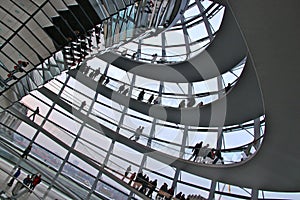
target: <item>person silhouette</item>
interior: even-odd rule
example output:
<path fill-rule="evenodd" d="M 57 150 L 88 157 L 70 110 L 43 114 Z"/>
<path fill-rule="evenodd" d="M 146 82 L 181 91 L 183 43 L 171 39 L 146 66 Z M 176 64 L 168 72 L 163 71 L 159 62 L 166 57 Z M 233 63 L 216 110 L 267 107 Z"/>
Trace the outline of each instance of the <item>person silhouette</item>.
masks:
<path fill-rule="evenodd" d="M 39 108 L 38 106 L 34 112 L 33 110 L 33 113 L 27 117 L 29 118 L 33 117 L 32 120 L 33 122 L 35 119 L 35 117 L 38 113 L 39 115 Z"/>
<path fill-rule="evenodd" d="M 122 93 L 123 95 L 127 95 L 128 91 L 129 93 L 129 88 L 126 88 Z"/>
<path fill-rule="evenodd" d="M 126 176 L 126 179 L 128 175 L 131 171 L 131 165 L 129 165 L 125 172 L 123 177 L 122 178 L 123 181 L 125 178 Z"/>
<path fill-rule="evenodd" d="M 30 152 L 32 148 L 32 145 L 31 144 L 26 147 L 28 148 L 26 148 L 21 156 L 21 158 L 23 158 L 27 159 L 27 157 Z"/>
<path fill-rule="evenodd" d="M 15 172 L 13 176 L 9 182 L 9 183 L 6 184 L 10 187 L 13 185 L 15 179 L 18 178 L 21 173 L 21 168 L 19 167 L 16 172 Z"/>
<path fill-rule="evenodd" d="M 192 156 L 188 159 L 191 160 L 193 158 L 194 158 L 193 161 L 195 161 L 197 159 L 199 152 L 202 147 L 203 142 L 202 141 L 198 143 L 193 147 L 192 152 L 193 152 Z"/>
<path fill-rule="evenodd" d="M 123 83 L 118 89 L 118 93 L 121 93 L 125 88 L 125 84 Z"/>
<path fill-rule="evenodd" d="M 145 92 L 144 89 L 139 93 L 137 100 L 142 101 L 144 97 Z"/>
<path fill-rule="evenodd" d="M 149 98 L 148 101 L 149 104 L 151 104 L 154 98 L 154 97 L 153 93 Z"/>
<path fill-rule="evenodd" d="M 185 100 L 182 100 L 179 104 L 178 108 L 184 108 L 185 106 Z"/>

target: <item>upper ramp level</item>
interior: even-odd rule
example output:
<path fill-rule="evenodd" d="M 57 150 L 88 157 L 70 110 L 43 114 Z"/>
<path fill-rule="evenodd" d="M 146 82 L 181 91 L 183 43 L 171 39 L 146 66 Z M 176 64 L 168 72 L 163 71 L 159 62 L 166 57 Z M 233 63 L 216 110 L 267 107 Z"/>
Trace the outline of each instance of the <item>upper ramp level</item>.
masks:
<path fill-rule="evenodd" d="M 201 107 L 179 108 L 170 107 L 145 103 L 121 94 L 106 87 L 91 79 L 85 75 L 83 75 L 80 71 L 74 70 L 69 71 L 69 74 L 75 79 L 90 88 L 110 99 L 143 114 L 166 121 L 178 124 L 183 124 L 193 126 L 212 127 L 216 127 L 240 124 L 259 117 L 264 114 L 263 111 L 263 104 L 261 99 L 261 95 L 255 72 L 253 66 L 249 63 L 248 63 L 238 81 L 232 89 L 225 95 L 221 98 L 211 103 Z"/>
<path fill-rule="evenodd" d="M 169 82 L 176 82 L 176 83 L 201 81 L 216 77 L 230 70 L 237 65 L 240 61 L 246 57 L 247 52 L 245 44 L 238 26 L 230 9 L 225 9 L 225 12 L 221 26 L 216 36 L 210 45 L 203 51 L 199 54 L 185 61 L 172 64 L 158 64 L 146 63 L 139 61 L 130 59 L 113 52 L 107 52 L 107 53 L 98 55 L 97 57 L 121 69 L 147 78 Z"/>

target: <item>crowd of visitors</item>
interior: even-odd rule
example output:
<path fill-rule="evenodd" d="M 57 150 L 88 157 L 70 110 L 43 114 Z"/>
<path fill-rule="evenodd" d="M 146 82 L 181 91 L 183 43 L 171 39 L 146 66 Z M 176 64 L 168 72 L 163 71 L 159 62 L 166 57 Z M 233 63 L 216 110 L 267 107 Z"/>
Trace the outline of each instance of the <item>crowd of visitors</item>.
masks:
<path fill-rule="evenodd" d="M 23 185 L 18 189 L 20 190 L 25 187 L 27 186 L 30 190 L 31 193 L 40 182 L 41 182 L 42 178 L 41 174 L 37 173 L 37 174 L 28 175 L 23 179 L 22 183 Z M 9 182 L 6 185 L 10 187 L 13 186 L 15 179 L 17 179 L 21 174 L 21 167 L 18 167 L 16 171 L 13 175 Z"/>
<path fill-rule="evenodd" d="M 25 186 L 27 186 L 31 189 L 31 193 L 35 188 L 41 181 L 41 174 L 32 174 L 32 175 L 28 177 L 28 176 L 23 180 L 24 186 L 26 182 L 27 185 Z"/>
<path fill-rule="evenodd" d="M 149 176 L 143 173 L 143 171 L 131 173 L 131 165 L 125 170 L 124 176 L 123 174 L 122 180 L 127 179 L 128 179 L 128 183 L 127 184 L 131 186 L 135 189 L 148 197 L 152 199 L 154 197 L 153 193 L 156 192 L 155 199 L 160 200 L 169 200 L 173 199 L 180 200 L 200 200 L 205 199 L 200 195 L 190 195 L 186 196 L 181 192 L 175 195 L 175 188 L 172 186 L 169 187 L 167 183 L 164 182 L 158 189 L 158 179 L 150 180 Z M 129 173 L 130 173 L 132 174 L 128 177 Z"/>
<path fill-rule="evenodd" d="M 198 143 L 193 147 L 192 148 L 192 156 L 187 160 L 191 160 L 193 157 L 193 161 L 196 162 L 208 163 L 210 162 L 206 159 L 208 158 L 210 159 L 212 164 L 215 164 L 220 160 L 223 165 L 224 163 L 224 159 L 221 154 L 221 150 L 219 149 L 212 148 L 208 148 L 210 144 L 206 144 L 204 147 L 202 141 Z"/>
<path fill-rule="evenodd" d="M 97 76 L 100 75 L 100 68 L 95 69 L 97 70 L 92 70 L 91 66 L 81 66 L 79 70 L 84 74 L 88 76 L 93 79 L 96 79 Z M 184 99 L 179 102 L 178 108 L 183 108 L 187 107 L 187 108 L 195 106 L 196 102 L 195 98 L 196 97 L 192 96 L 188 98 L 187 99 L 187 100 Z M 157 96 L 156 99 L 154 94 L 148 94 L 150 95 L 147 100 L 146 102 L 150 104 L 160 104 L 161 102 L 161 96 Z M 127 88 L 125 83 L 121 83 L 118 88 L 117 92 L 124 95 L 127 95 L 129 91 L 129 87 L 128 86 Z M 104 74 L 102 74 L 98 80 L 99 84 L 103 85 L 107 85 L 110 81 L 110 78 L 108 77 Z M 144 101 L 145 96 L 146 92 L 143 88 L 139 93 L 137 97 L 138 102 L 139 101 Z M 204 105 L 203 101 L 199 101 L 201 102 L 197 103 L 196 107 L 201 107 Z M 228 85 L 225 89 L 226 91 L 230 89 L 231 85 L 229 83 Z"/>
<path fill-rule="evenodd" d="M 147 102 L 149 104 L 160 104 L 161 102 L 161 97 L 159 96 L 156 97 L 156 99 L 154 94 L 151 94 L 148 99 Z M 138 101 L 142 101 L 144 100 L 145 90 L 143 90 L 145 89 L 141 90 L 137 98 Z"/>
<path fill-rule="evenodd" d="M 188 107 L 186 108 L 193 107 L 196 103 L 196 102 L 194 97 L 190 97 L 190 99 L 189 97 L 187 102 L 186 104 L 186 100 L 181 100 L 178 106 L 178 108 L 183 108 Z M 196 106 L 197 108 L 198 106 L 198 108 L 203 106 L 204 105 L 203 101 L 200 101 Z"/>

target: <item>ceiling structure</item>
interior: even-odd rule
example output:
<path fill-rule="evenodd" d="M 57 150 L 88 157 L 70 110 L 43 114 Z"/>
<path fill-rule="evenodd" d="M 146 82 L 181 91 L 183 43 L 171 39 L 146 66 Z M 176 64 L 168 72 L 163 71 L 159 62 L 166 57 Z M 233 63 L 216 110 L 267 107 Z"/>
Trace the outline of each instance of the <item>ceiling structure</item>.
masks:
<path fill-rule="evenodd" d="M 138 199 L 146 199 L 145 195 L 133 189 L 119 178 L 129 164 L 133 165 L 135 171 L 142 170 L 159 180 L 159 184 L 165 182 L 188 194 L 194 192 L 208 199 L 221 198 L 255 199 L 264 197 L 264 191 L 285 192 L 300 192 L 298 171 L 300 164 L 297 158 L 300 153 L 297 145 L 299 137 L 297 95 L 298 85 L 297 54 L 300 48 L 296 41 L 300 31 L 297 20 L 299 16 L 295 10 L 299 3 L 292 1 L 283 3 L 278 1 L 246 1 L 240 2 L 228 0 L 204 1 L 154 1 L 154 6 L 147 1 L 99 1 L 64 0 L 59 3 L 55 1 L 6 1 L 1 7 L 1 52 L 0 56 L 2 129 L 11 135 L 2 133 L 3 149 L 7 147 L 18 160 L 18 153 L 32 142 L 37 150 L 32 159 L 39 161 L 42 152 L 55 160 L 45 182 L 49 187 L 43 198 L 53 188 L 74 198 L 109 199 L 103 192 L 103 186 L 113 188 L 123 199 L 133 195 Z M 222 149 L 225 165 L 216 165 L 192 162 L 188 160 L 191 154 L 191 148 L 199 139 L 218 149 Z M 171 45 L 167 34 L 178 29 L 185 36 L 184 45 Z M 174 46 L 186 49 L 181 61 L 173 61 L 167 49 Z M 225 8 L 224 17 L 218 31 L 212 33 L 212 18 Z M 207 32 L 198 42 L 188 39 L 196 36 L 190 30 L 201 23 Z M 140 124 L 146 126 L 141 139 L 134 141 L 129 138 Z M 236 156 L 249 147 L 253 155 L 243 162 L 237 161 Z M 36 121 L 25 116 L 34 110 L 37 105 L 43 108 Z M 111 81 L 103 86 L 98 78 L 92 78 L 100 64 L 101 70 L 96 77 L 103 75 Z M 192 97 L 197 99 L 192 107 L 180 108 L 178 102 L 184 99 L 188 102 Z M 213 82 L 203 97 L 196 93 L 201 83 L 208 85 Z M 151 93 L 161 98 L 161 102 L 154 105 L 146 102 Z M 79 183 L 70 171 L 85 174 L 84 178 L 88 183 Z M 145 101 L 139 101 L 135 98 L 143 88 L 146 92 Z M 151 38 L 161 37 L 161 45 L 150 44 Z M 128 90 L 127 94 L 116 92 L 122 83 Z M 224 186 L 232 185 L 234 192 L 224 192 Z M 200 44 L 195 54 L 187 47 Z M 28 66 L 22 68 L 19 60 L 29 62 Z M 233 83 L 229 91 L 225 90 L 226 83 Z M 252 135 L 243 139 L 239 138 L 246 132 Z M 236 76 L 234 81 L 228 78 L 226 73 Z M 38 163 L 33 170 L 41 172 L 41 168 Z M 291 23 L 287 23 L 282 16 L 289 16 Z M 72 177 L 65 183 L 62 177 Z M 217 189 L 216 184 L 223 186 L 223 190 Z M 195 24 L 188 26 L 191 20 L 196 20 Z M 58 189 L 70 187 L 73 191 Z M 128 151 L 128 155 L 124 156 L 122 151 Z M 202 101 L 203 106 L 194 106 Z M 240 75 L 233 73 L 236 68 Z M 204 45 L 199 41 L 209 41 Z M 93 140 L 87 133 L 95 136 Z M 153 51 L 160 55 L 153 56 Z"/>

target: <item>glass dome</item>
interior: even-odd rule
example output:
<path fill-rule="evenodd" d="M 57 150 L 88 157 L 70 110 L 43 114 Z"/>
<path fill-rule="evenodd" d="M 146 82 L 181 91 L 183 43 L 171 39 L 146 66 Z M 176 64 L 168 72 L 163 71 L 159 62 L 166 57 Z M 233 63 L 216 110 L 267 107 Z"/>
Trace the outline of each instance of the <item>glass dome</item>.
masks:
<path fill-rule="evenodd" d="M 141 63 L 150 66 L 183 64 L 200 55 L 211 55 L 211 60 L 215 59 L 207 49 L 216 42 L 226 10 L 224 6 L 208 0 L 191 0 L 179 6 L 175 17 L 171 12 L 178 6 L 174 0 L 136 1 L 127 0 L 97 1 L 64 0 L 60 2 L 44 1 L 36 1 L 22 2 L 15 0 L 4 3 L 1 9 L 4 14 L 0 25 L 1 41 L 1 78 L 0 83 L 2 95 L 1 103 L 1 145 L 4 165 L 8 163 L 9 169 L 1 167 L 5 177 L 10 177 L 17 166 L 22 167 L 22 176 L 32 173 L 41 173 L 44 185 L 38 185 L 34 193 L 45 199 L 57 198 L 64 199 L 145 199 L 151 190 L 150 181 L 158 181 L 152 196 L 167 195 L 159 189 L 165 183 L 171 188 L 175 189 L 174 194 L 181 192 L 197 199 L 247 199 L 252 198 L 252 188 L 231 185 L 210 179 L 188 170 L 192 166 L 207 168 L 224 168 L 243 164 L 255 155 L 263 140 L 265 128 L 265 113 L 238 123 L 227 122 L 224 117 L 223 124 L 205 121 L 206 118 L 213 119 L 212 113 L 218 103 L 228 101 L 245 81 L 243 76 L 247 59 L 246 54 L 232 62 L 229 70 L 191 81 L 173 81 L 148 77 L 133 70 L 127 70 L 121 66 L 130 63 Z M 133 173 L 144 172 L 144 180 L 140 181 L 141 188 L 137 190 L 130 179 Z M 111 62 L 100 57 L 107 53 L 116 54 L 119 62 Z M 29 145 L 33 146 L 26 160 L 19 156 Z M 91 7 L 99 18 L 98 23 L 93 24 Z M 187 120 L 190 113 L 197 113 L 199 119 Z M 72 34 L 64 33 L 63 25 L 72 30 Z M 272 196 L 271 192 L 259 190 L 260 196 L 266 194 Z M 80 26 L 68 22 L 70 15 Z M 195 147 L 201 141 L 202 147 L 209 145 L 207 149 Z M 4 193 L 9 196 L 14 196 L 9 188 Z M 28 66 L 23 66 L 19 61 L 29 61 Z M 79 21 L 84 16 L 87 22 Z M 84 35 L 79 31 L 87 29 Z M 24 40 L 29 34 L 28 41 Z"/>

